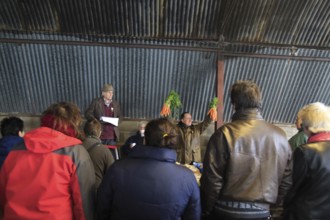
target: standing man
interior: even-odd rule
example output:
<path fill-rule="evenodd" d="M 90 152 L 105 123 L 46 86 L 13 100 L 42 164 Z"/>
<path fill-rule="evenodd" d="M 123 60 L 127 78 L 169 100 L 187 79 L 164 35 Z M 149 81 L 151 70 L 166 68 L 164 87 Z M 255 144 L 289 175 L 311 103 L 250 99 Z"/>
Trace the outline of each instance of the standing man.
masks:
<path fill-rule="evenodd" d="M 291 147 L 292 151 L 293 151 L 299 146 L 303 144 L 307 143 L 307 139 L 308 139 L 307 135 L 305 134 L 303 130 L 301 117 L 302 111 L 303 109 L 298 112 L 296 120 L 296 128 L 298 129 L 298 133 L 293 136 L 289 139 L 289 143 Z"/>
<path fill-rule="evenodd" d="M 211 137 L 208 144 L 204 159 L 203 168 L 203 173 L 201 179 L 201 192 L 202 210 L 205 218 L 212 219 L 270 219 L 269 205 L 277 202 L 281 202 L 284 195 L 288 190 L 291 184 L 291 150 L 284 131 L 277 127 L 265 121 L 260 113 L 261 99 L 261 93 L 258 86 L 254 83 L 250 81 L 237 81 L 231 88 L 231 102 L 235 110 L 232 121 L 219 128 Z"/>
<path fill-rule="evenodd" d="M 202 133 L 203 133 L 212 121 L 208 114 L 205 118 L 204 121 L 198 124 L 194 125 L 192 123 L 192 115 L 188 112 L 183 112 L 180 118 L 180 122 L 178 123 L 178 127 L 180 131 L 182 139 L 182 143 L 179 145 L 181 145 L 177 150 L 177 161 L 181 163 L 182 164 L 190 164 L 193 162 L 202 162 L 201 157 L 200 137 Z"/>
<path fill-rule="evenodd" d="M 103 144 L 108 145 L 115 145 L 119 140 L 119 135 L 120 135 L 118 127 L 106 122 L 101 121 L 101 116 L 119 118 L 120 122 L 122 115 L 119 102 L 113 100 L 114 90 L 112 84 L 105 84 L 102 89 L 102 97 L 96 98 L 93 100 L 85 112 L 85 117 L 88 119 L 92 119 L 94 118 L 100 121 L 102 125 L 102 132 L 100 138 Z"/>

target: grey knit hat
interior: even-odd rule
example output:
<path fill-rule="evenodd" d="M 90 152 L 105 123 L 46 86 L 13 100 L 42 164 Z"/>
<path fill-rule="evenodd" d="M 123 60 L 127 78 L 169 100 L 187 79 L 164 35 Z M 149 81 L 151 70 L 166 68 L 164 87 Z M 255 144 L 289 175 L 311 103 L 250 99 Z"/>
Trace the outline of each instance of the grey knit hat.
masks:
<path fill-rule="evenodd" d="M 113 87 L 112 84 L 104 84 L 102 90 L 102 92 L 106 92 L 113 91 Z"/>

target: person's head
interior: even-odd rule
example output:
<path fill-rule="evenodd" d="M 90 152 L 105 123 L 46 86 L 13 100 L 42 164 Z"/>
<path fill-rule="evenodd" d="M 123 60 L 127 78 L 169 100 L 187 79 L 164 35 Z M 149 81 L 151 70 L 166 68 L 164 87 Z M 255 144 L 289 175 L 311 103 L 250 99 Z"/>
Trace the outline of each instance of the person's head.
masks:
<path fill-rule="evenodd" d="M 317 103 L 312 103 L 303 107 L 300 113 L 303 128 L 307 135 L 310 136 L 317 133 L 324 132 L 329 132 L 330 130 L 330 111 L 329 107 L 319 102 L 315 102 Z"/>
<path fill-rule="evenodd" d="M 17 117 L 12 116 L 14 117 L 10 117 L 4 118 L 1 122 L 1 134 L 3 137 L 6 136 L 10 135 L 23 137 L 24 135 L 24 121 Z"/>
<path fill-rule="evenodd" d="M 300 110 L 297 115 L 295 123 L 296 125 L 296 127 L 299 131 L 303 131 L 302 123 L 301 116 L 302 110 Z"/>
<path fill-rule="evenodd" d="M 183 112 L 180 117 L 180 121 L 187 126 L 191 126 L 192 124 L 192 115 L 188 112 Z"/>
<path fill-rule="evenodd" d="M 87 120 L 84 127 L 84 132 L 86 136 L 93 136 L 100 137 L 102 131 L 102 127 L 100 122 L 98 120 L 94 119 L 89 119 L 91 120 Z"/>
<path fill-rule="evenodd" d="M 112 100 L 113 95 L 114 91 L 112 84 L 104 84 L 102 88 L 102 95 L 104 99 L 108 101 Z"/>
<path fill-rule="evenodd" d="M 141 136 L 144 137 L 145 133 L 145 128 L 147 124 L 147 121 L 140 121 L 138 124 L 138 128 Z"/>
<path fill-rule="evenodd" d="M 41 119 L 41 126 L 44 127 L 48 127 L 63 133 L 69 136 L 75 137 L 79 137 L 80 136 L 80 132 L 79 127 L 81 123 L 82 120 L 80 112 L 78 106 L 72 103 L 64 102 L 60 102 L 50 105 L 43 113 Z"/>
<path fill-rule="evenodd" d="M 177 147 L 177 143 L 178 133 L 177 126 L 172 123 L 166 118 L 159 118 L 161 119 L 156 119 L 151 121 L 146 125 L 145 136 L 146 145 L 149 146 L 160 147 L 173 148 L 173 149 Z"/>
<path fill-rule="evenodd" d="M 261 107 L 261 93 L 259 88 L 258 85 L 253 82 L 249 80 L 245 80 L 243 81 L 238 81 L 234 83 L 231 87 L 231 95 L 230 93 L 231 98 L 231 102 L 235 109 L 235 111 L 242 109 L 256 108 L 260 109 Z"/>

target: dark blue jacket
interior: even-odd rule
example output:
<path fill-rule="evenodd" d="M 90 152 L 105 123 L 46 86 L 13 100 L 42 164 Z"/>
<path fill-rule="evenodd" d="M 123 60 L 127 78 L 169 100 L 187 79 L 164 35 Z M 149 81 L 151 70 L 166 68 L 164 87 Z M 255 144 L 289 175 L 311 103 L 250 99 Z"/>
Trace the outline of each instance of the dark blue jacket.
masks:
<path fill-rule="evenodd" d="M 19 143 L 23 141 L 23 138 L 19 136 L 9 135 L 0 139 L 0 168 L 1 168 L 4 161 L 8 155 L 11 149 L 18 143 Z"/>
<path fill-rule="evenodd" d="M 143 146 L 139 146 L 132 151 L 126 159 L 117 161 L 111 166 L 103 180 L 98 191 L 98 215 L 99 219 L 137 220 L 141 219 L 146 220 L 199 220 L 201 215 L 200 196 L 198 185 L 193 173 L 185 167 L 175 164 L 176 156 L 175 150 L 164 148 L 160 148 Z"/>
<path fill-rule="evenodd" d="M 129 154 L 136 146 L 143 145 L 144 137 L 142 137 L 139 131 L 134 135 L 129 137 L 126 141 L 124 145 L 120 148 L 121 150 L 121 156 L 122 158 L 126 158 Z M 130 144 L 134 144 L 132 143 L 137 144 L 132 148 L 131 149 Z"/>

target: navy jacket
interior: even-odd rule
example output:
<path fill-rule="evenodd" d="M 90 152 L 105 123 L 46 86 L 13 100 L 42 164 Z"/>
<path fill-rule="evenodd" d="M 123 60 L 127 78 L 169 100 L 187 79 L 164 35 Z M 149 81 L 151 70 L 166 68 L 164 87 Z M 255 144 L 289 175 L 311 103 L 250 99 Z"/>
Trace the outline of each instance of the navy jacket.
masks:
<path fill-rule="evenodd" d="M 175 164 L 176 156 L 175 150 L 164 148 L 160 148 L 144 146 L 139 146 L 132 151 L 126 159 L 117 161 L 111 166 L 103 180 L 98 191 L 98 215 L 99 219 L 116 219 L 125 220 L 129 219 L 140 220 L 178 220 L 180 219 L 199 220 L 201 213 L 199 189 L 197 182 L 192 172 L 185 167 Z"/>
<path fill-rule="evenodd" d="M 139 131 L 134 135 L 129 137 L 126 141 L 124 145 L 120 148 L 121 152 L 121 156 L 122 158 L 126 158 L 129 154 L 136 146 L 143 145 L 144 137 L 142 137 Z M 134 144 L 133 143 L 137 144 L 132 148 L 131 149 L 130 144 Z"/>
<path fill-rule="evenodd" d="M 19 136 L 9 135 L 0 139 L 0 168 L 1 168 L 4 161 L 13 147 L 17 144 L 21 142 L 23 142 L 23 138 Z"/>

